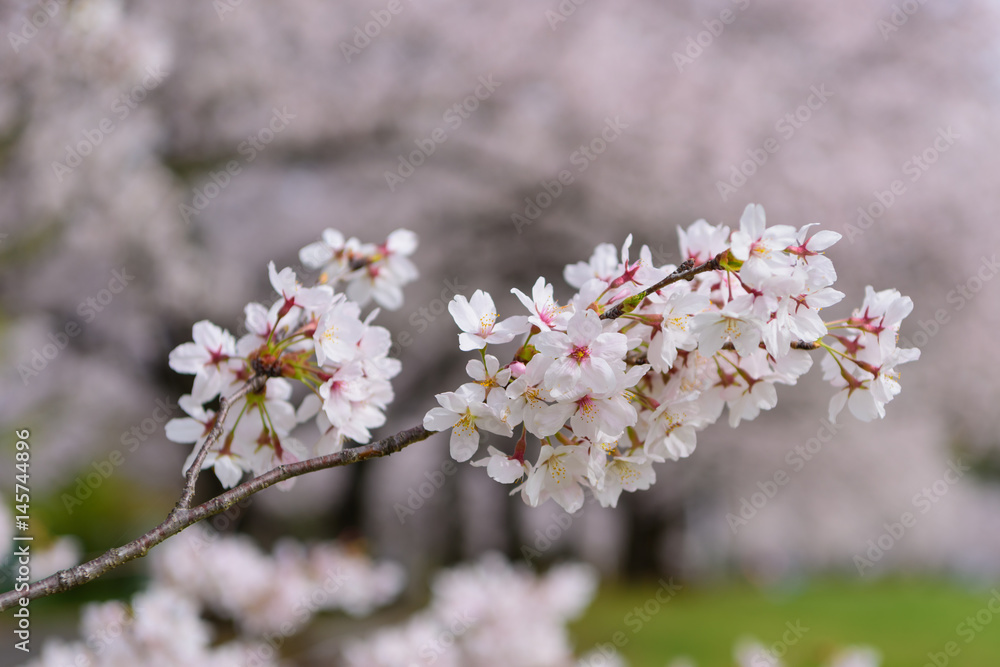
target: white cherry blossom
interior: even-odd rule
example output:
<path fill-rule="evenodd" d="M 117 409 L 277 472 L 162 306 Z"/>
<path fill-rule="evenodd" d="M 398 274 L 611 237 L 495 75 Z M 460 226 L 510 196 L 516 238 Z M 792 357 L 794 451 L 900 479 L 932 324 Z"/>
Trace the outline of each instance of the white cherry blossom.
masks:
<path fill-rule="evenodd" d="M 572 513 L 582 507 L 584 500 L 584 492 L 580 482 L 586 479 L 588 461 L 585 447 L 561 445 L 555 448 L 547 444 L 542 446 L 537 462 L 532 467 L 525 482 L 517 489 L 528 504 L 535 507 L 550 498 L 554 500 L 566 511 Z"/>
<path fill-rule="evenodd" d="M 450 448 L 451 456 L 460 463 L 470 459 L 479 447 L 479 428 L 506 437 L 512 436 L 512 430 L 500 417 L 494 409 L 485 403 L 485 387 L 470 384 L 459 388 L 457 392 L 447 392 L 436 396 L 441 407 L 431 409 L 424 418 L 424 428 L 433 431 L 442 431 L 451 429 Z"/>
<path fill-rule="evenodd" d="M 526 332 L 528 328 L 527 318 L 522 316 L 509 318 L 501 322 L 497 322 L 497 311 L 490 294 L 477 289 L 470 300 L 461 295 L 456 295 L 448 306 L 449 311 L 463 333 L 459 335 L 460 349 L 466 351 L 483 348 L 492 343 L 499 344 L 509 342 L 517 335 Z"/>
<path fill-rule="evenodd" d="M 528 322 L 543 331 L 558 330 L 565 330 L 566 324 L 572 315 L 567 306 L 559 306 L 553 296 L 553 286 L 546 282 L 544 278 L 539 277 L 533 286 L 531 299 L 515 287 L 511 291 L 532 314 L 528 318 Z"/>
<path fill-rule="evenodd" d="M 556 399 L 586 392 L 603 393 L 612 390 L 615 386 L 618 374 L 624 371 L 624 358 L 627 340 L 623 334 L 612 332 L 605 332 L 599 317 L 592 309 L 576 313 L 570 320 L 565 333 L 556 331 L 542 332 L 533 338 L 534 344 L 540 353 L 552 358 L 554 362 L 546 371 L 545 382 Z"/>

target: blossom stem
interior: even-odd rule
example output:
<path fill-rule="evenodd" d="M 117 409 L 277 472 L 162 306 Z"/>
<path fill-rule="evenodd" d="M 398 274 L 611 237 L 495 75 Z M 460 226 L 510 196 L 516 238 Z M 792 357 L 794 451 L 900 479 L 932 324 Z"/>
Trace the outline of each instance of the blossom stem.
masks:
<path fill-rule="evenodd" d="M 185 483 L 182 495 L 177 504 L 177 509 L 185 509 L 189 507 L 195 491 L 195 487 L 200 471 L 210 449 L 218 442 L 224 431 L 224 423 L 233 404 L 250 393 L 262 390 L 268 377 L 261 375 L 254 375 L 246 383 L 230 396 L 221 398 L 219 411 L 216 416 L 214 425 L 185 476 Z"/>
<path fill-rule="evenodd" d="M 115 547 L 93 560 L 59 572 L 30 584 L 27 590 L 12 590 L 0 595 L 0 612 L 18 604 L 20 598 L 36 599 L 78 587 L 129 561 L 145 556 L 151 548 L 196 523 L 223 512 L 238 502 L 282 481 L 316 471 L 355 463 L 396 453 L 409 445 L 426 439 L 435 434 L 421 426 L 416 426 L 373 443 L 343 450 L 336 453 L 282 465 L 249 480 L 195 507 L 181 506 L 180 501 L 161 524 L 140 537 L 120 547 Z M 252 379 L 236 393 L 250 391 L 258 382 Z M 194 485 L 190 482 L 185 488 L 185 492 Z M 262 386 L 265 378 L 257 375 Z M 200 467 L 196 465 L 191 468 L 196 470 Z"/>

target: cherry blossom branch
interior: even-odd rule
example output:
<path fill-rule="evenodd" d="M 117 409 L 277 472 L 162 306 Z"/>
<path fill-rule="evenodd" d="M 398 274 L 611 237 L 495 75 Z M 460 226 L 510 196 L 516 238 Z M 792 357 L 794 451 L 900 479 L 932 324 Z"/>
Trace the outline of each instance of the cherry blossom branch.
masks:
<path fill-rule="evenodd" d="M 798 340 L 799 341 L 792 341 L 789 345 L 790 349 L 805 350 L 814 350 L 819 349 L 822 345 L 821 341 L 812 341 L 814 342 Z M 731 342 L 727 342 L 722 345 L 723 350 L 731 351 L 735 350 L 735 345 Z M 762 343 L 758 346 L 766 349 L 764 343 Z"/>
<path fill-rule="evenodd" d="M 319 470 L 351 464 L 396 453 L 409 445 L 427 438 L 434 434 L 421 426 L 416 426 L 373 443 L 348 449 L 335 453 L 277 467 L 192 508 L 181 507 L 179 502 L 160 525 L 138 538 L 120 547 L 113 548 L 99 557 L 32 583 L 26 591 L 9 591 L 0 595 L 0 612 L 18 604 L 21 598 L 35 599 L 76 588 L 129 561 L 145 556 L 151 548 L 196 523 L 224 511 L 236 503 L 282 481 Z M 251 390 L 252 380 L 242 389 Z"/>
<path fill-rule="evenodd" d="M 638 304 L 650 294 L 658 291 L 664 287 L 682 280 L 691 280 L 694 276 L 704 272 L 722 269 L 721 259 L 725 254 L 724 253 L 696 267 L 693 259 L 686 260 L 669 275 L 659 282 L 648 288 L 628 298 L 601 314 L 601 319 L 616 319 L 628 312 L 626 304 L 630 303 Z"/>
<path fill-rule="evenodd" d="M 193 498 L 198 477 L 208 453 L 221 437 L 224 431 L 224 424 L 227 418 L 231 406 L 249 393 L 256 393 L 262 391 L 267 379 L 266 375 L 255 374 L 239 389 L 230 396 L 221 398 L 219 410 L 215 417 L 215 423 L 208 436 L 202 445 L 194 461 L 186 473 L 186 479 L 183 493 L 177 504 L 177 509 L 188 509 Z"/>

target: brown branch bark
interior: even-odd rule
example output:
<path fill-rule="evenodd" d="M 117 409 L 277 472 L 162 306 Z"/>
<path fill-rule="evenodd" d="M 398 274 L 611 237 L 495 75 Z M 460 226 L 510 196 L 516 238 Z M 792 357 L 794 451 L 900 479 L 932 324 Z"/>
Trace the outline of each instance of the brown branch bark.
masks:
<path fill-rule="evenodd" d="M 807 350 L 815 350 L 821 348 L 821 342 L 819 341 L 812 342 L 799 340 L 800 341 L 792 341 L 789 345 L 790 349 Z M 723 345 L 721 349 L 731 351 L 735 350 L 735 347 L 732 342 L 727 341 Z M 763 342 L 759 344 L 759 348 L 766 348 Z"/>
<path fill-rule="evenodd" d="M 196 482 L 205 459 L 212 446 L 216 444 L 224 431 L 224 425 L 232 404 L 250 393 L 255 393 L 261 391 L 265 385 L 267 377 L 263 375 L 254 375 L 238 390 L 233 395 L 221 398 L 219 411 L 216 415 L 214 425 L 185 476 L 185 484 L 182 495 L 177 504 L 177 509 L 188 509 L 195 492 Z"/>
<path fill-rule="evenodd" d="M 76 588 L 131 560 L 145 556 L 149 549 L 197 522 L 223 512 L 234 504 L 276 483 L 311 472 L 354 463 L 395 453 L 409 445 L 427 438 L 434 434 L 421 426 L 417 426 L 370 444 L 344 450 L 340 452 L 277 467 L 193 508 L 182 507 L 179 502 L 163 523 L 140 537 L 120 547 L 114 547 L 99 557 L 30 584 L 27 591 L 10 591 L 0 595 L 0 612 L 18 604 L 21 598 L 35 599 Z"/>
<path fill-rule="evenodd" d="M 601 314 L 601 319 L 616 319 L 625 313 L 625 302 L 638 297 L 640 301 L 650 294 L 656 292 L 664 287 L 681 280 L 690 280 L 700 273 L 721 269 L 720 256 L 717 256 L 703 264 L 695 266 L 693 260 L 689 259 L 684 262 L 668 276 L 659 282 L 611 308 Z"/>
<path fill-rule="evenodd" d="M 0 612 L 18 604 L 22 598 L 34 599 L 76 588 L 132 560 L 145 556 L 151 548 L 196 523 L 224 511 L 236 503 L 282 481 L 319 470 L 351 464 L 395 453 L 434 434 L 421 426 L 417 426 L 371 444 L 347 449 L 337 453 L 279 466 L 195 507 L 190 507 L 201 467 L 208 453 L 222 435 L 224 423 L 232 404 L 249 393 L 262 391 L 267 379 L 266 375 L 256 374 L 232 395 L 221 399 L 215 425 L 186 474 L 181 498 L 163 522 L 142 536 L 120 547 L 112 548 L 99 557 L 30 584 L 26 591 L 9 591 L 0 595 Z M 721 269 L 720 257 L 716 257 L 696 267 L 690 258 L 664 279 L 630 298 L 638 301 L 670 284 L 683 280 L 690 280 L 700 273 Z M 625 314 L 625 301 L 602 313 L 601 319 L 615 319 Z M 816 349 L 820 344 L 797 341 L 790 346 L 797 349 Z"/>

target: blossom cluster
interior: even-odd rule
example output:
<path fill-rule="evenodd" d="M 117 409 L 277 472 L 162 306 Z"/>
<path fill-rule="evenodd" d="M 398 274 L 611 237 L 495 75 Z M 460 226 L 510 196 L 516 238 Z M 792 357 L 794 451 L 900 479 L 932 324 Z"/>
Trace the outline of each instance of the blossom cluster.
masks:
<path fill-rule="evenodd" d="M 448 308 L 460 330 L 459 348 L 480 353 L 466 365 L 471 382 L 437 396 L 439 406 L 425 414 L 425 429 L 450 432 L 450 452 L 457 461 L 468 461 L 478 452 L 481 430 L 510 438 L 519 425 L 522 433 L 512 452 L 489 446 L 488 456 L 474 462 L 500 483 L 522 482 L 514 489 L 532 507 L 550 498 L 572 513 L 582 506 L 587 487 L 604 506 L 615 506 L 622 492 L 646 489 L 656 480 L 653 464 L 688 457 L 695 449 L 697 432 L 718 420 L 725 409 L 732 428 L 777 405 L 776 384 L 793 385 L 814 363 L 808 350 L 823 349 L 827 355 L 822 364 L 825 376 L 838 391 L 829 404 L 831 420 L 846 406 L 862 421 L 884 416 L 884 407 L 899 391 L 897 366 L 918 358 L 920 350 L 895 347 L 901 322 L 914 305 L 897 291 L 868 289 L 862 306 L 848 318 L 826 322 L 819 313 L 845 296 L 832 287 L 837 277 L 832 261 L 824 254 L 841 236 L 810 224 L 797 229 L 788 225 L 767 226 L 763 207 L 750 204 L 734 230 L 700 220 L 678 233 L 683 264 L 657 266 L 645 245 L 633 261 L 630 235 L 620 251 L 609 243 L 598 246 L 589 261 L 566 266 L 563 278 L 578 291 L 563 304 L 554 299 L 554 287 L 542 277 L 535 282 L 530 295 L 511 290 L 529 313 L 500 319 L 492 297 L 484 291 L 454 297 Z M 518 347 L 505 365 L 488 348 L 517 340 Z M 528 434 L 540 443 L 534 463 L 527 456 Z"/>
<path fill-rule="evenodd" d="M 300 258 L 306 266 L 324 269 L 316 286 L 304 287 L 291 267 L 278 271 L 273 262 L 268 265 L 269 281 L 279 298 L 269 307 L 253 302 L 245 307 L 245 334 L 239 338 L 206 319 L 193 325 L 193 340 L 172 350 L 168 365 L 178 373 L 194 375 L 193 389 L 177 402 L 188 416 L 171 420 L 166 427 L 166 436 L 175 442 L 196 444 L 184 467 L 187 471 L 218 422 L 218 411 L 209 406 L 220 396 L 231 396 L 255 375 L 267 377 L 261 391 L 250 391 L 231 406 L 220 436 L 204 460 L 203 468 L 212 467 L 223 486 L 232 487 L 248 472 L 258 476 L 276 466 L 341 451 L 347 439 L 363 444 L 371 440 L 370 430 L 385 423 L 384 411 L 394 398 L 390 380 L 401 371 L 401 362 L 388 356 L 392 337 L 387 329 L 373 324 L 378 307 L 362 318 L 362 307 L 372 299 L 385 307 L 398 308 L 402 302 L 402 286 L 415 278 L 416 270 L 408 258 L 417 246 L 416 235 L 406 230 L 395 230 L 382 245 L 362 244 L 353 238 L 345 242 L 339 233 L 328 228 L 322 241 L 303 247 Z M 308 447 L 291 433 L 300 424 L 314 418 L 320 434 L 314 446 Z M 297 407 L 293 403 L 294 382 L 302 383 L 308 391 Z M 337 291 L 343 282 L 345 291 Z"/>
<path fill-rule="evenodd" d="M 343 650 L 348 667 L 396 667 L 400 665 L 447 667 L 485 667 L 517 665 L 521 667 L 571 667 L 589 662 L 575 660 L 566 627 L 567 623 L 582 613 L 596 593 L 597 576 L 591 567 L 577 564 L 559 565 L 540 577 L 525 568 L 514 568 L 497 554 L 489 554 L 476 563 L 438 573 L 432 586 L 432 599 L 428 607 L 399 626 L 383 629 L 364 639 L 350 643 Z"/>
<path fill-rule="evenodd" d="M 277 667 L 278 661 L 271 659 L 273 652 L 264 642 L 236 640 L 214 645 L 212 627 L 200 617 L 201 610 L 196 602 L 169 587 L 155 585 L 133 597 L 131 606 L 119 601 L 89 604 L 85 607 L 80 625 L 82 640 L 76 641 L 50 639 L 45 642 L 37 658 L 27 663 L 24 667 L 64 667 L 70 665 L 85 665 L 89 667 L 126 667 L 136 665 L 156 665 L 160 667 L 180 667 L 191 665 L 210 667 L 244 667 L 250 663 L 264 667 Z"/>

